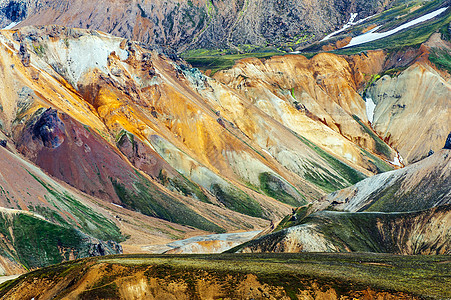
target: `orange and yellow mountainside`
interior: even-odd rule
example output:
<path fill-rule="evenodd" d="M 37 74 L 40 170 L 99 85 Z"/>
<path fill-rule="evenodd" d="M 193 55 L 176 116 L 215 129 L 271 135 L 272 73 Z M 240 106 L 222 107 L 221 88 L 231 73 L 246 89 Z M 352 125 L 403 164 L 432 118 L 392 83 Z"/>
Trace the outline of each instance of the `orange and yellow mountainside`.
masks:
<path fill-rule="evenodd" d="M 371 76 L 381 71 L 385 56 L 380 50 L 365 55 L 346 57 L 322 53 L 309 60 L 302 56 L 288 55 L 263 61 L 252 59 L 240 61 L 231 69 L 217 73 L 214 78 L 209 78 L 180 60 L 175 61 L 155 51 L 144 50 L 136 43 L 99 32 L 51 26 L 0 31 L 0 115 L 2 138 L 7 141 L 3 163 L 7 166 L 18 165 L 17 172 L 2 167 L 2 206 L 9 209 L 32 212 L 34 220 L 76 230 L 99 241 L 110 239 L 121 243 L 125 251 L 142 251 L 141 246 L 164 243 L 202 233 L 261 230 L 289 213 L 291 209 L 315 201 L 330 192 L 347 187 L 371 175 L 396 168 L 391 163 L 399 154 L 387 144 L 372 130 L 365 113 L 365 102 L 359 94 Z M 102 236 L 100 226 L 109 227 L 110 237 Z M 91 210 L 96 212 L 83 222 L 82 215 Z M 12 260 L 21 261 L 20 253 L 13 251 Z M 64 202 L 70 209 L 63 208 L 58 201 Z"/>

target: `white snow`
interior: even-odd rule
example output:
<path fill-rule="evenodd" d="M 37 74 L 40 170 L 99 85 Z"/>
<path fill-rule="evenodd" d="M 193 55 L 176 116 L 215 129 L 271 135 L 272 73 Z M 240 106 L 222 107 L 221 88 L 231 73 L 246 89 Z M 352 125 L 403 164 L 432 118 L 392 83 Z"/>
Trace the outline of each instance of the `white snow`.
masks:
<path fill-rule="evenodd" d="M 379 26 L 371 30 L 366 33 L 353 38 L 349 44 L 344 47 L 345 48 L 365 43 L 380 39 L 389 36 L 402 30 L 411 27 L 415 25 L 433 18 L 439 15 L 448 9 L 448 7 L 444 7 L 420 17 L 401 25 L 394 29 L 381 33 L 375 32 L 382 26 Z"/>
<path fill-rule="evenodd" d="M 7 26 L 1 29 L 3 30 L 7 30 L 11 29 L 20 23 L 21 22 L 13 22 L 11 23 Z"/>
<path fill-rule="evenodd" d="M 117 207 L 124 208 L 123 206 L 113 203 L 112 204 Z"/>
<path fill-rule="evenodd" d="M 359 22 L 354 23 L 354 21 L 358 14 L 356 13 L 351 13 L 351 16 L 349 21 L 340 29 L 331 33 L 321 40 L 322 41 L 328 40 L 329 39 L 333 36 L 345 30 L 353 25 L 357 24 Z"/>
<path fill-rule="evenodd" d="M 366 111 L 367 117 L 370 123 L 372 124 L 374 120 L 374 111 L 376 106 L 372 99 L 372 98 L 367 97 L 365 103 L 366 101 Z"/>
<path fill-rule="evenodd" d="M 401 167 L 405 166 L 403 164 L 403 159 L 402 157 L 398 152 L 397 155 L 391 163 L 394 165 Z"/>
<path fill-rule="evenodd" d="M 361 23 L 371 18 L 376 15 L 377 14 L 375 14 L 359 20 L 355 22 L 354 21 L 358 14 L 359 13 L 351 13 L 351 16 L 349 21 L 340 29 L 331 33 L 321 40 L 322 41 L 328 40 L 329 39 L 333 36 L 341 32 L 354 25 L 360 24 Z"/>

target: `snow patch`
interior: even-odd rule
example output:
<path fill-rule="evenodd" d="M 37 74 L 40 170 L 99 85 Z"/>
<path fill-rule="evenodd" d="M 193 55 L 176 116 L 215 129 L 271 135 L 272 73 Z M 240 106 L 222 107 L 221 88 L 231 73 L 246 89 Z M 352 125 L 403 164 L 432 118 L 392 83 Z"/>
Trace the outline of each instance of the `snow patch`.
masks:
<path fill-rule="evenodd" d="M 117 207 L 124 208 L 123 206 L 113 203 L 112 204 Z"/>
<path fill-rule="evenodd" d="M 343 48 L 345 48 L 362 44 L 380 39 L 394 34 L 404 29 L 406 29 L 415 25 L 433 18 L 439 15 L 448 9 L 448 7 L 444 7 L 439 9 L 420 17 L 401 25 L 394 29 L 381 33 L 375 32 L 382 26 L 378 26 L 364 34 L 360 35 L 356 37 L 352 38 L 350 43 Z"/>
<path fill-rule="evenodd" d="M 374 119 L 374 112 L 376 105 L 373 101 L 372 98 L 367 97 L 365 100 L 366 106 L 366 110 L 367 118 L 371 124 L 373 123 Z"/>
<path fill-rule="evenodd" d="M 395 156 L 393 161 L 391 162 L 390 163 L 397 166 L 402 167 L 404 166 L 403 161 L 403 160 L 402 156 L 398 153 L 397 152 L 397 156 Z"/>
<path fill-rule="evenodd" d="M 1 29 L 3 30 L 7 30 L 11 29 L 17 25 L 21 23 L 22 22 L 13 22 L 11 23 L 7 26 Z"/>
<path fill-rule="evenodd" d="M 357 17 L 358 13 L 351 13 L 351 16 L 349 21 L 340 29 L 331 33 L 321 40 L 322 41 L 328 40 L 329 39 L 333 36 L 341 32 L 342 32 L 348 28 L 352 26 L 361 22 L 363 20 L 357 21 L 359 22 L 354 22 L 355 18 Z"/>

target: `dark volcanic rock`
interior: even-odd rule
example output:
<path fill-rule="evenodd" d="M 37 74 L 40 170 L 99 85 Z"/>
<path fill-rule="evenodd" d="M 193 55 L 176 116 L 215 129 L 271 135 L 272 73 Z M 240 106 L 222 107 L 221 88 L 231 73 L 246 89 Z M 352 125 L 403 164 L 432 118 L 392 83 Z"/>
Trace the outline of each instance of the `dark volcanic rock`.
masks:
<path fill-rule="evenodd" d="M 129 39 L 139 41 L 149 46 L 161 46 L 169 57 L 176 60 L 177 55 L 169 50 L 174 48 L 178 54 L 188 49 L 205 48 L 231 48 L 250 47 L 280 46 L 290 42 L 297 47 L 321 39 L 325 34 L 338 28 L 349 20 L 351 13 L 358 13 L 358 19 L 374 14 L 389 6 L 392 1 L 372 0 L 319 0 L 315 1 L 301 0 L 245 0 L 218 1 L 202 0 L 198 1 L 184 0 L 152 1 L 122 0 L 113 1 L 93 0 L 57 0 L 51 1 L 39 0 L 31 1 L 5 0 L 11 6 L 18 2 L 23 3 L 15 19 L 21 20 L 26 12 L 27 17 L 20 26 L 53 24 L 99 30 Z M 5 19 L 12 18 L 8 10 L 0 14 L 0 24 L 6 24 Z"/>
<path fill-rule="evenodd" d="M 19 51 L 19 55 L 21 58 L 22 63 L 25 67 L 29 67 L 30 63 L 30 55 L 28 52 L 26 45 L 23 42 L 22 44 L 21 42 Z"/>
<path fill-rule="evenodd" d="M 33 131 L 34 136 L 41 139 L 45 147 L 54 149 L 60 146 L 64 142 L 65 138 L 65 126 L 58 116 L 57 110 L 50 108 L 44 112 L 34 126 Z"/>
<path fill-rule="evenodd" d="M 100 256 L 115 254 L 121 254 L 123 253 L 122 246 L 116 242 L 112 241 L 107 241 L 93 240 L 87 239 L 87 254 L 89 257 Z"/>
<path fill-rule="evenodd" d="M 451 131 L 447 138 L 444 148 L 445 149 L 451 149 Z"/>
<path fill-rule="evenodd" d="M 17 1 L 5 1 L 5 4 L 2 5 L 0 0 L 0 28 L 2 28 L 8 25 L 12 22 L 19 22 L 23 20 L 27 15 L 28 8 L 27 7 L 27 2 L 22 0 L 20 1 L 21 0 Z"/>

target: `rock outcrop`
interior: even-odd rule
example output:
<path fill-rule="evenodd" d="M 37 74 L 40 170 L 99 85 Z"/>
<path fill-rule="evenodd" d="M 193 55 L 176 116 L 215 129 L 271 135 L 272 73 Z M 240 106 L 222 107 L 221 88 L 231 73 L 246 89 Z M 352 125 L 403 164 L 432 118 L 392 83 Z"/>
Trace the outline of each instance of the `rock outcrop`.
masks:
<path fill-rule="evenodd" d="M 443 143 L 450 131 L 450 121 L 451 109 L 449 103 L 451 96 L 451 84 L 437 71 L 428 64 L 418 61 L 396 76 L 385 75 L 375 82 L 373 86 L 369 88 L 367 94 L 371 97 L 375 104 L 373 127 L 378 134 L 389 144 L 398 150 L 406 163 L 411 163 L 426 157 L 430 150 L 437 151 L 443 147 Z"/>
<path fill-rule="evenodd" d="M 445 144 L 444 149 L 446 149 L 450 150 L 451 148 L 451 133 L 450 133 L 447 138 Z"/>

